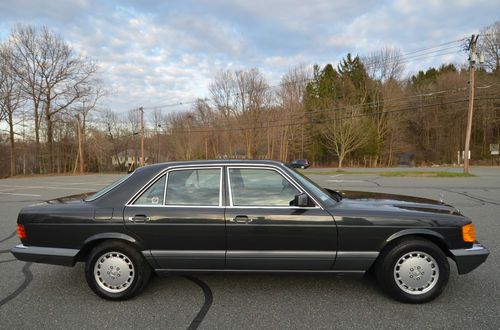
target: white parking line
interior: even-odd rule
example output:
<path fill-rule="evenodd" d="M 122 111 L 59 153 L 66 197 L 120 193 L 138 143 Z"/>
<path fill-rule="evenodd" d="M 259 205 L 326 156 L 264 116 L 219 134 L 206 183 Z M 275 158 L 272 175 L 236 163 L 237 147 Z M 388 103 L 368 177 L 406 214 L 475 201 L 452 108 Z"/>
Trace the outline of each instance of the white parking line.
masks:
<path fill-rule="evenodd" d="M 41 197 L 41 195 L 34 194 L 30 194 L 14 193 L 0 192 L 0 195 L 8 195 L 17 196 L 34 197 Z"/>
<path fill-rule="evenodd" d="M 328 182 L 334 182 L 338 183 L 347 182 L 367 182 L 363 180 L 325 180 Z"/>
<path fill-rule="evenodd" d="M 46 189 L 73 190 L 77 190 L 81 191 L 83 189 L 81 188 L 72 187 L 56 186 L 29 186 L 11 185 L 0 185 L 1 188 L 14 189 L 18 190 L 21 189 Z"/>
<path fill-rule="evenodd" d="M 342 174 L 338 174 L 336 175 L 332 175 L 331 178 L 333 178 L 338 177 L 344 175 Z"/>
<path fill-rule="evenodd" d="M 110 181 L 110 182 L 103 183 L 91 182 L 81 182 L 69 183 L 65 183 L 63 184 L 76 185 L 101 185 L 106 186 L 112 183 L 114 181 Z"/>

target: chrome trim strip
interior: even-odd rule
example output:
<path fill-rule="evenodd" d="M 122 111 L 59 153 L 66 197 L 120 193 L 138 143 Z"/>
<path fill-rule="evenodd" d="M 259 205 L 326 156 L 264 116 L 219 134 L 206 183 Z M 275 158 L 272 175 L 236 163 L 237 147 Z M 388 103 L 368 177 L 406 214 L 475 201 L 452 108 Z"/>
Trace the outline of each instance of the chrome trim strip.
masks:
<path fill-rule="evenodd" d="M 23 244 L 19 244 L 13 248 L 14 252 L 19 252 L 25 254 L 45 256 L 50 256 L 71 257 L 75 257 L 80 250 L 76 249 L 60 248 L 47 247 L 33 246 L 24 246 Z M 23 251 L 16 251 L 17 248 Z"/>
<path fill-rule="evenodd" d="M 297 208 L 303 209 L 304 208 L 310 209 L 319 208 L 323 209 L 323 207 L 306 191 L 290 176 L 286 173 L 280 168 L 275 166 L 269 165 L 250 165 L 244 166 L 231 164 L 226 166 L 226 172 L 228 185 L 229 201 L 229 206 L 227 207 L 236 208 L 280 208 L 284 209 Z M 305 193 L 314 201 L 315 205 L 314 207 L 307 207 L 285 206 L 237 206 L 233 205 L 232 190 L 229 170 L 234 168 L 235 169 L 246 169 L 250 168 L 255 169 L 270 169 L 276 172 L 286 179 L 290 183 L 301 193 Z"/>
<path fill-rule="evenodd" d="M 473 245 L 473 247 L 468 249 L 465 249 L 465 251 L 472 251 L 485 250 L 486 248 L 484 246 L 480 245 Z"/>
<path fill-rule="evenodd" d="M 308 274 L 306 273 L 315 274 L 332 274 L 343 275 L 341 274 L 350 275 L 361 275 L 365 273 L 365 271 L 357 270 L 272 270 L 264 269 L 260 270 L 250 269 L 155 269 L 156 272 L 175 273 L 194 273 L 199 272 L 218 273 L 222 273 L 226 272 L 231 273 L 301 273 Z"/>
<path fill-rule="evenodd" d="M 213 258 L 218 257 L 225 258 L 226 250 L 151 250 L 151 255 L 154 257 L 167 257 L 177 258 L 181 257 L 194 258 Z"/>
<path fill-rule="evenodd" d="M 161 176 L 165 173 L 175 169 L 194 168 L 221 168 L 225 167 L 227 168 L 232 167 L 253 168 L 259 167 L 266 168 L 270 168 L 275 169 L 282 173 L 292 182 L 298 187 L 300 187 L 300 191 L 305 193 L 314 201 L 316 205 L 314 208 L 319 208 L 324 210 L 322 204 L 318 202 L 315 198 L 298 184 L 296 180 L 285 172 L 279 166 L 271 164 L 262 164 L 240 163 L 217 163 L 202 165 L 204 164 L 192 164 L 174 165 L 167 167 L 161 171 L 150 180 L 135 194 L 125 203 L 125 206 L 133 206 L 131 204 L 138 194 L 140 194 L 145 187 L 149 187 L 150 183 L 157 180 L 157 178 Z M 228 189 L 230 189 L 229 180 L 229 176 L 228 179 Z M 222 198 L 222 196 L 222 185 L 220 194 Z M 221 172 L 221 181 L 223 181 L 222 174 Z M 185 205 L 185 207 L 191 207 L 193 206 Z M 234 207 L 230 205 L 225 207 Z M 225 205 L 219 204 L 223 207 Z M 314 207 L 307 207 L 312 209 Z M 229 195 L 231 199 L 231 194 L 229 194 Z M 181 207 L 180 205 L 175 207 Z M 167 206 L 165 205 L 159 205 L 162 206 Z M 229 173 L 226 171 L 227 175 Z"/>
<path fill-rule="evenodd" d="M 161 171 L 151 179 L 128 200 L 125 204 L 126 207 L 132 206 L 135 207 L 204 207 L 202 208 L 211 207 L 209 208 L 223 207 L 222 199 L 223 181 L 223 166 L 215 165 L 210 165 L 206 166 L 200 165 L 195 165 L 191 166 L 185 165 L 187 166 L 176 166 L 167 168 Z M 193 206 L 189 205 L 166 205 L 166 194 L 168 182 L 168 177 L 169 173 L 173 171 L 185 170 L 188 169 L 220 169 L 219 198 L 219 205 L 209 205 L 205 206 L 201 205 L 197 205 Z M 160 179 L 165 173 L 164 199 L 162 205 L 134 205 L 133 203 L 139 198 L 142 193 L 148 189 Z"/>
<path fill-rule="evenodd" d="M 227 251 L 227 257 L 230 258 L 335 258 L 336 254 L 336 251 L 268 251 L 246 250 L 234 250 L 232 251 Z"/>
<path fill-rule="evenodd" d="M 136 205 L 130 204 L 132 205 L 126 205 L 126 207 L 147 207 L 169 208 L 225 208 L 222 206 L 212 206 L 192 205 Z"/>
<path fill-rule="evenodd" d="M 361 258 L 374 259 L 378 257 L 379 253 L 380 252 L 372 251 L 338 251 L 337 254 L 337 258 Z"/>

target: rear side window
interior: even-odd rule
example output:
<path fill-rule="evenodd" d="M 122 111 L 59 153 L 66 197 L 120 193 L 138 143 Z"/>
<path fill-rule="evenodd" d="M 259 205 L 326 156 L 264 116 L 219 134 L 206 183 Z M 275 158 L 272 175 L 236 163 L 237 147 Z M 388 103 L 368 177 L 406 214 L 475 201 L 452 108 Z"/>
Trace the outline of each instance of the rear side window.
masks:
<path fill-rule="evenodd" d="M 136 205 L 162 205 L 164 200 L 165 186 L 165 175 L 164 175 L 145 191 L 141 195 L 133 204 Z"/>
<path fill-rule="evenodd" d="M 165 205 L 181 205 L 204 206 L 220 206 L 221 169 L 217 168 L 215 169 L 191 169 L 175 170 L 168 173 Z"/>

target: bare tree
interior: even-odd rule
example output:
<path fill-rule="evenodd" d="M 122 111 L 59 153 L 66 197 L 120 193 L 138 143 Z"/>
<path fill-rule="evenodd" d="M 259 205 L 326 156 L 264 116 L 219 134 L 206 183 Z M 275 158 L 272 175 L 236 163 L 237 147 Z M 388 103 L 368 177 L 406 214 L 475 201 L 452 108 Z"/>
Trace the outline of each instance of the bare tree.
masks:
<path fill-rule="evenodd" d="M 233 152 L 232 143 L 230 143 L 232 134 L 228 129 L 229 129 L 232 117 L 236 117 L 235 109 L 237 101 L 237 85 L 232 71 L 228 70 L 221 70 L 216 73 L 213 81 L 209 86 L 209 91 L 211 95 L 211 100 L 215 108 L 222 116 L 222 123 L 217 124 L 223 131 L 223 140 L 225 141 L 223 149 L 218 151 L 220 153 L 226 153 L 232 156 Z"/>
<path fill-rule="evenodd" d="M 263 112 L 270 106 L 272 94 L 268 84 L 264 77 L 258 69 L 253 68 L 248 71 L 238 71 L 235 73 L 237 88 L 237 105 L 236 112 L 239 125 L 244 135 L 246 147 L 246 157 L 250 159 L 255 157 L 259 142 L 259 130 L 262 126 Z"/>
<path fill-rule="evenodd" d="M 373 52 L 368 56 L 362 58 L 362 61 L 369 75 L 373 79 L 382 81 L 393 80 L 401 80 L 405 67 L 402 61 L 402 54 L 399 48 L 386 47 L 378 51 Z"/>
<path fill-rule="evenodd" d="M 12 67 L 25 95 L 32 101 L 35 136 L 35 172 L 40 172 L 40 132 L 41 110 L 43 103 L 42 99 L 43 89 L 43 80 L 40 74 L 41 68 L 41 63 L 38 57 L 40 50 L 40 44 L 38 41 L 38 32 L 34 27 L 30 26 L 18 25 L 11 31 L 10 40 L 12 48 L 12 57 L 16 64 Z"/>
<path fill-rule="evenodd" d="M 87 95 L 92 80 L 96 73 L 96 64 L 75 53 L 71 47 L 59 36 L 53 33 L 45 26 L 39 29 L 29 26 L 18 25 L 11 33 L 11 37 L 14 47 L 14 58 L 18 63 L 16 73 L 18 78 L 21 83 L 26 94 L 32 100 L 34 109 L 35 129 L 37 148 L 39 152 L 39 136 L 41 111 L 43 105 L 43 116 L 45 121 L 49 154 L 49 171 L 54 171 L 54 148 L 53 117 L 57 114 L 71 106 L 77 100 Z"/>
<path fill-rule="evenodd" d="M 479 50 L 484 52 L 485 59 L 485 65 L 492 71 L 499 75 L 500 75 L 500 21 L 496 21 L 496 22 L 488 26 L 481 31 L 479 42 Z"/>
<path fill-rule="evenodd" d="M 42 45 L 40 54 L 42 63 L 40 74 L 43 79 L 44 89 L 42 96 L 44 103 L 44 115 L 47 133 L 47 140 L 49 148 L 49 170 L 53 171 L 54 152 L 53 151 L 53 116 L 66 109 L 76 101 L 81 98 L 86 97 L 89 90 L 89 84 L 96 72 L 96 64 L 86 60 L 79 55 L 75 55 L 70 46 L 60 37 L 50 32 L 47 28 L 43 28 L 40 36 Z"/>
<path fill-rule="evenodd" d="M 15 77 L 14 70 L 15 63 L 12 57 L 11 45 L 8 42 L 0 45 L 0 112 L 5 118 L 9 127 L 10 153 L 10 175 L 14 176 L 16 173 L 15 131 L 14 130 L 15 122 L 14 113 L 21 107 L 23 99 L 22 98 L 22 92 L 18 83 Z"/>
<path fill-rule="evenodd" d="M 356 117 L 360 111 L 354 107 L 350 107 L 347 111 L 334 111 L 329 119 L 321 128 L 324 139 L 323 142 L 326 147 L 333 150 L 334 154 L 338 157 L 338 170 L 342 169 L 343 160 L 348 154 L 363 145 L 366 141 L 367 137 L 360 119 Z M 346 115 L 350 112 L 350 116 Z"/>
<path fill-rule="evenodd" d="M 303 98 L 305 90 L 310 74 L 304 65 L 300 65 L 291 69 L 283 76 L 278 90 L 277 95 L 281 110 L 277 117 L 281 119 L 280 123 L 283 126 L 279 127 L 279 151 L 278 160 L 287 161 L 289 156 L 289 150 L 291 144 L 294 150 L 301 150 L 300 157 L 303 157 L 304 145 L 304 136 L 305 134 L 303 126 L 291 126 L 298 120 L 304 120 L 304 109 Z"/>
<path fill-rule="evenodd" d="M 94 81 L 86 84 L 85 88 L 86 90 L 82 93 L 82 97 L 77 100 L 75 106 L 75 112 L 77 117 L 77 121 L 79 125 L 80 132 L 81 138 L 80 136 L 81 141 L 79 141 L 80 149 L 79 147 L 80 168 L 83 169 L 85 168 L 84 160 L 85 158 L 85 149 L 86 139 L 87 123 L 90 112 L 96 108 L 98 101 L 107 93 L 104 89 L 101 81 L 94 79 Z"/>

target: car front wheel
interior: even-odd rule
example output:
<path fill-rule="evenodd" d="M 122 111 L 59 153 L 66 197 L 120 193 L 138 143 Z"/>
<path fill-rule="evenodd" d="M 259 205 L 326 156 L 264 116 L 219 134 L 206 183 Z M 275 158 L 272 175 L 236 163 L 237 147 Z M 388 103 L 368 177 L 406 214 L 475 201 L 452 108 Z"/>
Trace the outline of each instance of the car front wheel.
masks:
<path fill-rule="evenodd" d="M 126 243 L 114 241 L 107 241 L 95 247 L 91 252 L 86 263 L 85 272 L 88 285 L 97 295 L 103 298 L 111 300 L 124 300 L 132 297 L 140 292 L 146 285 L 149 280 L 151 273 L 151 269 L 149 265 L 140 253 Z"/>
<path fill-rule="evenodd" d="M 422 303 L 430 301 L 434 299 L 441 294 L 448 281 L 449 275 L 449 264 L 446 256 L 440 248 L 435 244 L 423 239 L 413 238 L 401 241 L 390 249 L 382 253 L 376 265 L 376 275 L 379 282 L 385 291 L 391 296 L 397 300 L 408 303 Z"/>

